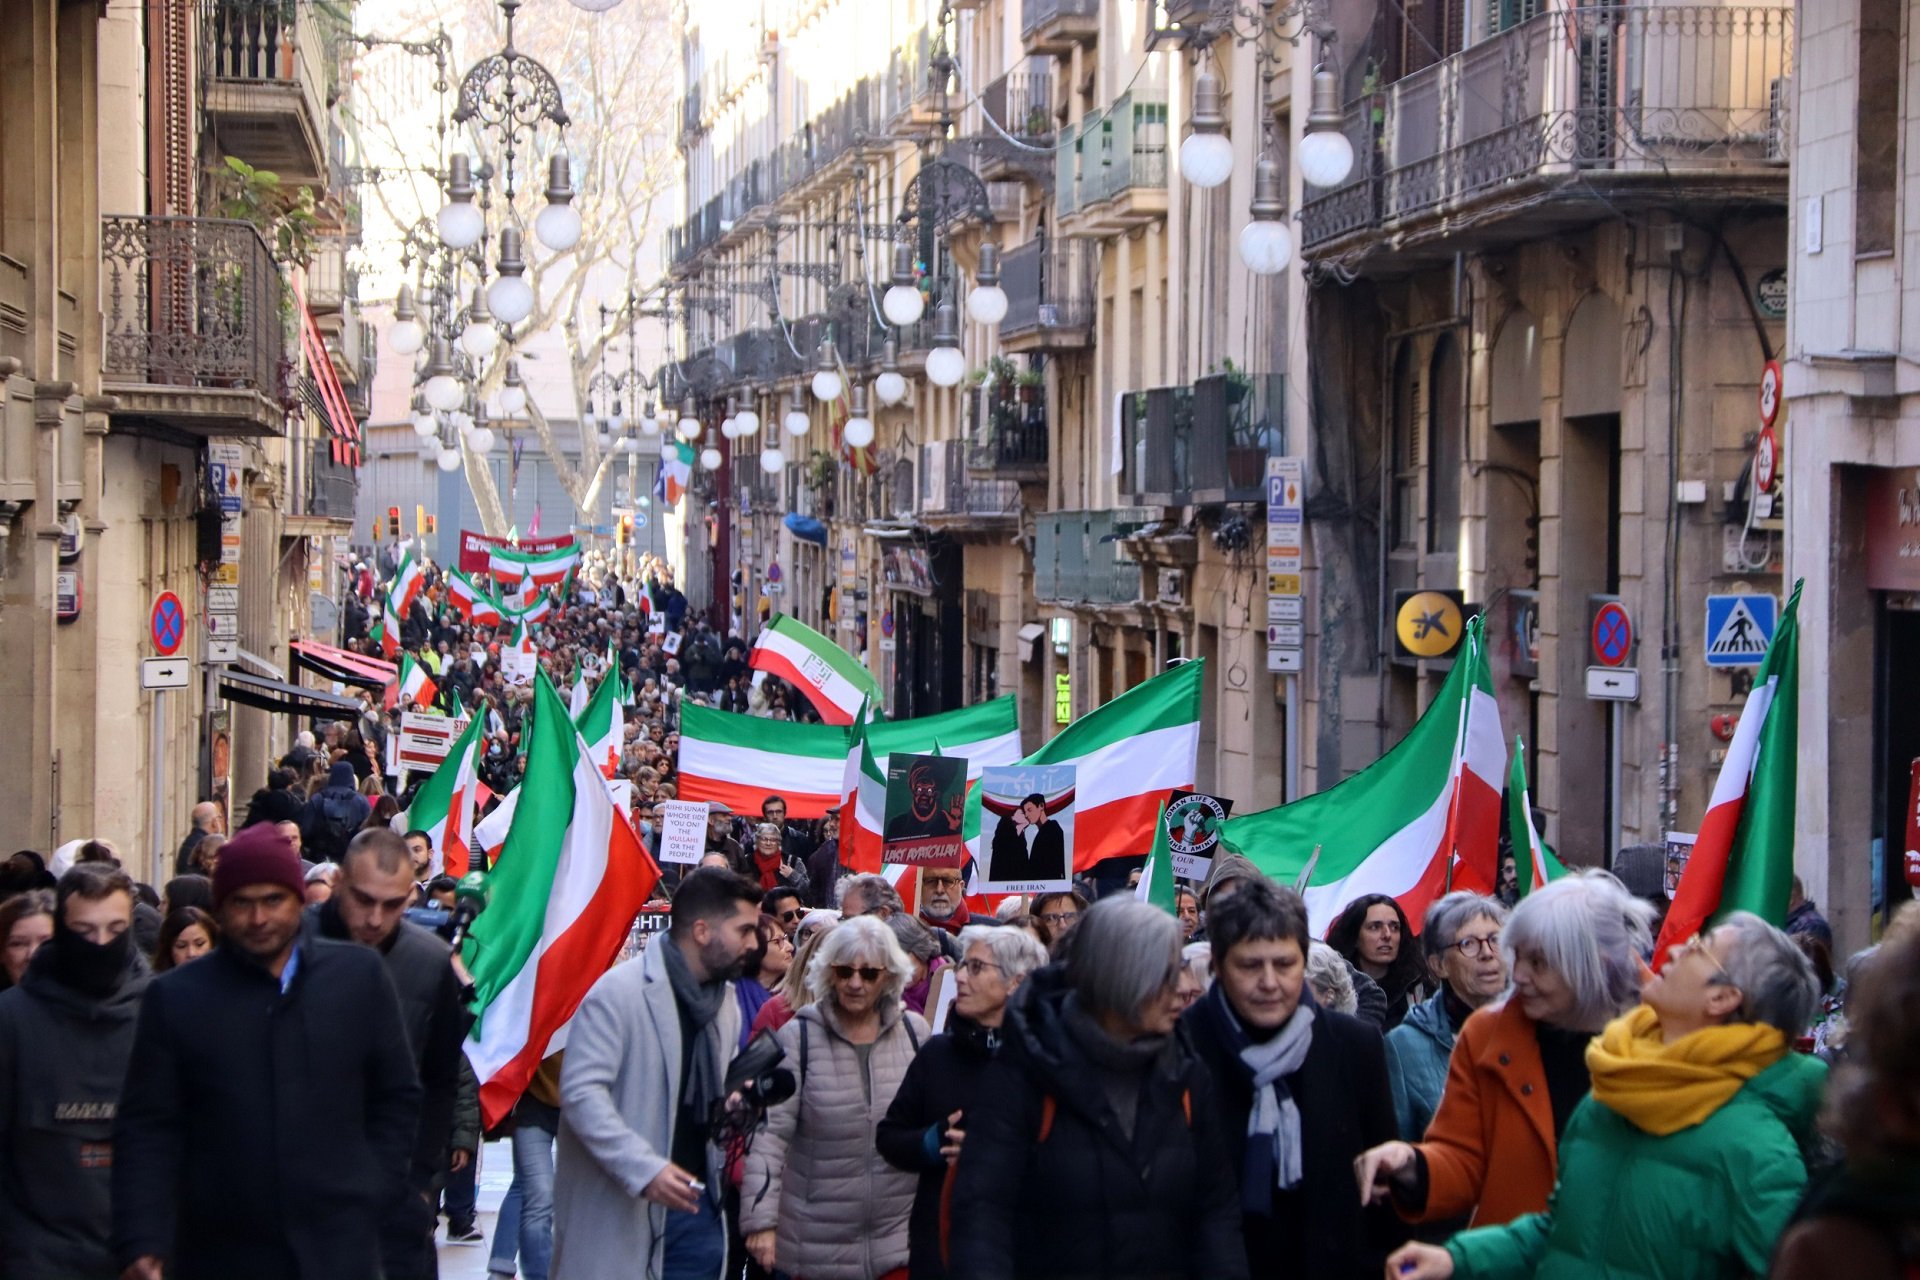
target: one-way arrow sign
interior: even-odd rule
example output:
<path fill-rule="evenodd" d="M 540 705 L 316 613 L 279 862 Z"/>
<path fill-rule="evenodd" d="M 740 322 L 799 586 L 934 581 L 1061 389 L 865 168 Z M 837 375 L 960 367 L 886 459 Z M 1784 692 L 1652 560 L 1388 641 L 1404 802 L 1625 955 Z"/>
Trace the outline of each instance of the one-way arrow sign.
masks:
<path fill-rule="evenodd" d="M 1594 666 L 1587 668 L 1586 695 L 1590 700 L 1637 701 L 1640 682 L 1638 668 Z"/>
<path fill-rule="evenodd" d="M 193 669 L 192 662 L 184 658 L 143 658 L 141 665 L 141 688 L 146 689 L 183 689 L 188 687 Z"/>

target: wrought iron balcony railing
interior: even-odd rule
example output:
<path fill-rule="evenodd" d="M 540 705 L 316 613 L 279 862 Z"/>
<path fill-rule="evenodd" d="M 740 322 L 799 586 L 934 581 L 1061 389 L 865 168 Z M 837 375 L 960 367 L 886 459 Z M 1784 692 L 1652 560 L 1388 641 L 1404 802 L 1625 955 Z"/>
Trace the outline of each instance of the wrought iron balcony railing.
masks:
<path fill-rule="evenodd" d="M 353 468 L 336 459 L 338 448 L 332 439 L 303 440 L 294 461 L 299 475 L 290 478 L 289 489 L 294 499 L 292 514 L 351 521 L 354 517 L 358 485 L 357 473 Z"/>
<path fill-rule="evenodd" d="M 1049 435 L 1043 388 L 1039 384 L 972 388 L 967 398 L 968 446 L 966 464 L 973 473 L 1021 481 L 1045 480 L 1049 451 Z"/>
<path fill-rule="evenodd" d="M 1235 370 L 1203 376 L 1190 386 L 1162 387 L 1128 393 L 1122 400 L 1122 491 L 1138 504 L 1178 506 L 1190 503 L 1253 502 L 1262 500 L 1267 457 L 1285 455 L 1285 383 L 1280 375 L 1250 375 Z"/>
<path fill-rule="evenodd" d="M 224 151 L 294 182 L 325 177 L 327 170 L 327 53 L 325 37 L 310 4 L 286 0 L 200 0 L 200 31 L 209 91 L 205 105 Z"/>
<path fill-rule="evenodd" d="M 972 479 L 968 471 L 968 443 L 960 439 L 923 444 L 917 512 L 922 515 L 938 516 L 1017 517 L 1020 510 L 1020 487 L 1018 481 Z"/>
<path fill-rule="evenodd" d="M 282 311 L 285 288 L 279 271 L 261 234 L 248 222 L 213 219 L 107 216 L 102 226 L 104 349 L 102 371 L 107 379 L 155 386 L 250 389 L 275 402 L 283 402 L 285 333 Z"/>
<path fill-rule="evenodd" d="M 1654 4 L 1590 4 L 1541 14 L 1351 103 L 1346 126 L 1357 156 L 1353 179 L 1338 189 L 1317 193 L 1302 206 L 1303 244 L 1308 251 L 1371 225 L 1393 228 L 1582 175 L 1639 173 L 1672 177 L 1765 170 L 1785 181 L 1794 50 L 1794 12 L 1791 7 Z"/>
<path fill-rule="evenodd" d="M 1077 31 L 1097 31 L 1101 0 L 1022 0 L 1022 35 L 1030 39 L 1056 28 L 1071 28 Z"/>
<path fill-rule="evenodd" d="M 977 131 L 985 136 L 999 137 L 989 119 L 1014 138 L 1031 143 L 1042 143 L 1051 138 L 1055 130 L 1053 75 L 1044 71 L 1013 71 L 1004 74 L 988 84 L 980 96 L 979 107 L 983 117 Z"/>
<path fill-rule="evenodd" d="M 1093 243 L 1085 238 L 1056 236 L 1031 241 L 1009 249 L 1002 256 L 1002 286 L 1008 297 L 1008 309 L 999 329 L 1003 340 L 1056 332 L 1089 330 L 1093 324 L 1095 295 L 1095 257 Z"/>

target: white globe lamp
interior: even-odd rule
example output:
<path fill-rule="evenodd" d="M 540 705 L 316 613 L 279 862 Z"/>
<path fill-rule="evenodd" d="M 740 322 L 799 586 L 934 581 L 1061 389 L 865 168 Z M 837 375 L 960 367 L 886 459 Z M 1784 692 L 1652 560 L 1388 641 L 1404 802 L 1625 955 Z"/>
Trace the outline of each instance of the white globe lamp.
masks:
<path fill-rule="evenodd" d="M 1257 275 L 1274 275 L 1284 270 L 1292 257 L 1292 236 L 1285 220 L 1284 187 L 1278 164 L 1271 157 L 1263 155 L 1256 166 L 1254 195 L 1250 208 L 1250 221 L 1241 231 L 1238 241 L 1239 255 L 1247 269 Z"/>
<path fill-rule="evenodd" d="M 472 202 L 474 192 L 470 157 L 457 153 L 449 157 L 448 201 L 439 211 L 436 219 L 437 229 L 443 243 L 452 249 L 467 249 L 478 243 L 485 230 L 484 216 Z"/>
<path fill-rule="evenodd" d="M 392 321 L 387 330 L 388 345 L 395 354 L 409 356 L 418 353 L 424 345 L 426 336 L 425 329 L 417 317 L 412 285 L 403 283 L 398 290 Z"/>
<path fill-rule="evenodd" d="M 699 454 L 699 461 L 702 468 L 709 472 L 717 470 L 722 464 L 722 455 L 719 449 L 710 445 Z"/>
<path fill-rule="evenodd" d="M 953 305 L 949 302 L 941 302 L 935 311 L 933 349 L 929 351 L 926 361 L 926 374 L 930 381 L 941 387 L 951 387 L 957 385 L 965 375 L 965 360 L 958 347 L 958 332 L 957 319 Z"/>
<path fill-rule="evenodd" d="M 494 316 L 509 325 L 518 324 L 531 314 L 534 304 L 533 289 L 523 278 L 522 237 L 517 229 L 509 227 L 503 230 L 500 237 L 499 275 L 488 289 L 487 300 Z"/>
<path fill-rule="evenodd" d="M 914 281 L 912 247 L 903 241 L 894 246 L 890 286 L 883 296 L 881 307 L 884 316 L 889 324 L 902 328 L 917 322 L 924 313 L 924 300 Z"/>
<path fill-rule="evenodd" d="M 787 459 L 783 451 L 778 446 L 769 446 L 762 450 L 759 456 L 759 464 L 762 471 L 769 475 L 777 475 L 785 468 Z"/>
<path fill-rule="evenodd" d="M 460 338 L 462 349 L 476 360 L 485 360 L 499 345 L 499 334 L 487 305 L 486 292 L 476 285 L 467 321 Z"/>
<path fill-rule="evenodd" d="M 974 322 L 989 326 L 996 326 L 1005 318 L 1010 301 L 1000 285 L 999 247 L 990 241 L 980 246 L 978 263 L 975 274 L 975 286 L 967 296 L 967 313 Z"/>
<path fill-rule="evenodd" d="M 575 193 L 570 181 L 570 159 L 565 156 L 552 156 L 550 160 L 550 175 L 546 195 L 548 203 L 536 217 L 534 230 L 537 239 L 548 249 L 557 253 L 572 249 L 579 242 L 582 232 L 581 216 L 571 205 Z"/>
<path fill-rule="evenodd" d="M 1297 155 L 1303 182 L 1321 188 L 1334 188 L 1346 182 L 1353 169 L 1355 155 L 1352 143 L 1343 130 L 1344 121 L 1338 104 L 1338 83 L 1333 72 L 1322 65 L 1313 75 L 1311 105 L 1306 127 Z"/>
<path fill-rule="evenodd" d="M 452 472 L 460 467 L 462 460 L 460 452 L 454 448 L 448 447 L 440 450 L 437 457 L 437 465 L 439 470 L 443 472 Z"/>
<path fill-rule="evenodd" d="M 1234 156 L 1231 142 L 1224 132 L 1226 121 L 1222 109 L 1222 93 L 1219 78 L 1210 71 L 1202 71 L 1195 79 L 1189 136 L 1182 142 L 1179 153 L 1180 172 L 1187 182 L 1196 187 L 1215 188 L 1225 183 L 1231 175 Z"/>

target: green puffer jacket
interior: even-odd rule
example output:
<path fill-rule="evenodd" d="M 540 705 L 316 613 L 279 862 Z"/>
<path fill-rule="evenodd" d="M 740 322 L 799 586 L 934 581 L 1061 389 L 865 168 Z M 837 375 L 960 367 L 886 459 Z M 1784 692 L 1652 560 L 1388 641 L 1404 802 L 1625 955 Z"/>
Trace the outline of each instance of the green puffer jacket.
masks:
<path fill-rule="evenodd" d="M 1771 1252 L 1807 1187 L 1802 1150 L 1819 1107 L 1826 1075 L 1824 1062 L 1791 1052 L 1757 1075 L 1701 1124 L 1661 1138 L 1641 1130 L 1591 1096 L 1582 1102 L 1569 1121 L 1559 1147 L 1558 1183 L 1548 1209 L 1501 1226 L 1462 1232 L 1447 1245 L 1460 1280 L 1707 1280 L 1766 1273 Z"/>

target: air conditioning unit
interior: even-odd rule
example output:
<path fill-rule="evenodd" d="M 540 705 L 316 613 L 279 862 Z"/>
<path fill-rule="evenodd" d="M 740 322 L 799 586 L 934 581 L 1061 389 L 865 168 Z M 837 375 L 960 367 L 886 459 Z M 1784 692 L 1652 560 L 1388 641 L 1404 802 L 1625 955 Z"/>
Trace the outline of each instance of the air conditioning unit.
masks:
<path fill-rule="evenodd" d="M 1156 595 L 1158 602 L 1173 605 L 1184 605 L 1185 571 L 1180 569 L 1160 569 L 1157 574 Z"/>

